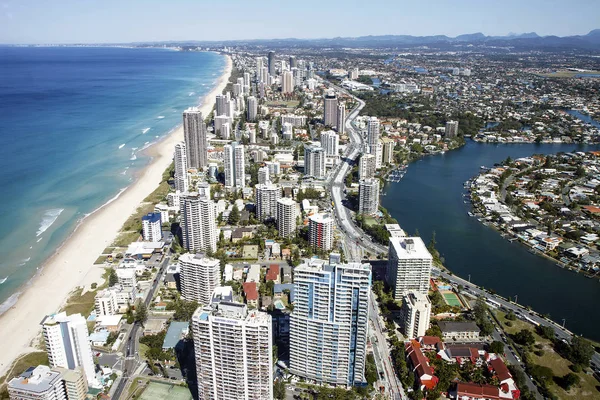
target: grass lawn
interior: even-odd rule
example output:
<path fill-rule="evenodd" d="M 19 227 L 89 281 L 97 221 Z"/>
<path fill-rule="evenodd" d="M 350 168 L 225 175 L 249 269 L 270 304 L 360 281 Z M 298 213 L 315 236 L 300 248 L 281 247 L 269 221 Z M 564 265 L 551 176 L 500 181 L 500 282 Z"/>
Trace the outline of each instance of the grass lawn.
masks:
<path fill-rule="evenodd" d="M 148 346 L 144 344 L 140 343 L 138 348 L 140 357 L 144 359 L 146 358 L 146 352 L 149 350 L 149 346 Z"/>
<path fill-rule="evenodd" d="M 0 384 L 7 382 L 14 377 L 19 375 L 31 366 L 46 365 L 49 363 L 47 354 L 44 350 L 40 352 L 34 352 L 26 354 L 21 357 L 14 362 L 9 370 L 8 374 L 0 378 Z M 0 392 L 0 399 L 3 398 Z"/>
<path fill-rule="evenodd" d="M 79 313 L 86 317 L 89 315 L 94 308 L 96 291 L 88 291 L 82 295 L 82 289 L 77 289 L 69 298 L 66 305 L 63 310 L 69 315 Z"/>
<path fill-rule="evenodd" d="M 168 194 L 170 189 L 170 185 L 165 181 L 164 181 L 159 184 L 159 185 L 157 189 L 144 199 L 144 202 L 148 202 L 150 203 L 157 204 L 165 200 L 167 195 Z"/>
<path fill-rule="evenodd" d="M 144 379 L 135 379 L 133 383 L 130 385 L 128 393 L 128 398 L 130 397 L 139 389 L 146 386 L 148 382 L 148 380 Z"/>
<path fill-rule="evenodd" d="M 513 325 L 509 327 L 505 325 L 506 320 L 504 311 L 495 311 L 498 320 L 502 322 L 503 327 L 508 334 L 513 334 L 523 329 L 527 329 L 533 332 L 536 342 L 542 344 L 544 353 L 541 357 L 533 353 L 530 353 L 531 360 L 534 364 L 546 366 L 552 369 L 555 376 L 561 377 L 572 371 L 569 367 L 572 363 L 562 357 L 554 351 L 552 343 L 547 339 L 543 338 L 536 333 L 533 324 L 520 320 L 510 321 Z M 593 399 L 600 398 L 600 391 L 596 388 L 600 385 L 593 376 L 588 375 L 583 371 L 577 374 L 581 380 L 581 384 L 567 392 L 555 383 L 550 385 L 550 390 L 561 399 Z"/>
<path fill-rule="evenodd" d="M 98 257 L 94 263 L 95 264 L 104 264 L 106 261 L 108 256 L 102 255 Z"/>
<path fill-rule="evenodd" d="M 139 231 L 132 231 L 128 232 L 120 233 L 116 239 L 113 243 L 113 245 L 120 247 L 125 247 L 127 246 L 138 239 L 140 235 Z"/>
<path fill-rule="evenodd" d="M 367 226 L 371 226 L 376 225 L 378 224 L 377 220 L 371 217 L 367 216 L 364 217 L 364 222 Z"/>
<path fill-rule="evenodd" d="M 108 247 L 103 250 L 102 254 L 108 255 L 112 254 L 115 249 L 114 247 Z"/>

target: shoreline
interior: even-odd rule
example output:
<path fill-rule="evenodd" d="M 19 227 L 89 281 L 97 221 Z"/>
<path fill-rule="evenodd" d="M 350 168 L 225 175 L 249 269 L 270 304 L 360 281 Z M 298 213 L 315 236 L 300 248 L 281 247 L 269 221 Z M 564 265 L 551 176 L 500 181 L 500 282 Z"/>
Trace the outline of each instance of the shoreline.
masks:
<path fill-rule="evenodd" d="M 175 143 L 183 140 L 183 125 L 179 124 L 168 132 L 165 136 L 144 150 L 145 155 L 150 157 L 146 166 L 136 174 L 135 179 L 130 185 L 120 191 L 112 198 L 79 221 L 73 231 L 61 244 L 52 255 L 41 264 L 37 273 L 29 280 L 18 288 L 5 302 L 17 295 L 17 300 L 0 315 L 0 342 L 7 344 L 0 356 L 0 376 L 4 375 L 15 359 L 27 352 L 37 350 L 32 343 L 41 331 L 39 323 L 44 316 L 58 311 L 65 303 L 71 293 L 78 287 L 83 287 L 85 291 L 93 283 L 102 284 L 105 266 L 93 264 L 97 258 L 117 237 L 125 221 L 135 212 L 146 197 L 154 191 L 161 181 L 164 172 L 172 162 Z M 228 83 L 233 68 L 231 56 L 222 54 L 226 59 L 225 65 L 213 89 L 204 96 L 198 105 L 205 117 L 212 111 L 215 96 L 222 93 Z"/>

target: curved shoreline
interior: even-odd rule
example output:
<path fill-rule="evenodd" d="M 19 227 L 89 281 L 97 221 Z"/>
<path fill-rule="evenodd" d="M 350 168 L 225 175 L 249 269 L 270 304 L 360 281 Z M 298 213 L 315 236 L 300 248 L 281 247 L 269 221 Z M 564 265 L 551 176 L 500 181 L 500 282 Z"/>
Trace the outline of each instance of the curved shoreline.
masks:
<path fill-rule="evenodd" d="M 178 125 L 163 137 L 143 151 L 149 156 L 148 164 L 138 173 L 133 182 L 118 194 L 79 221 L 73 231 L 47 260 L 43 262 L 34 276 L 20 287 L 8 298 L 18 295 L 17 299 L 0 317 L 0 341 L 5 344 L 0 355 L 0 376 L 4 375 L 14 360 L 22 354 L 36 349 L 31 345 L 40 332 L 39 323 L 45 315 L 58 311 L 64 304 L 70 293 L 77 287 L 87 288 L 93 283 L 102 283 L 102 276 L 105 270 L 103 265 L 94 265 L 95 261 L 105 248 L 109 246 L 119 234 L 121 228 L 130 215 L 134 213 L 145 198 L 154 191 L 161 181 L 164 172 L 172 162 L 173 149 L 176 142 L 183 140 L 183 125 Z M 223 54 L 227 61 L 214 88 L 202 98 L 200 105 L 202 111 L 206 116 L 212 110 L 214 97 L 222 92 L 227 85 L 232 69 L 232 61 L 230 56 Z"/>

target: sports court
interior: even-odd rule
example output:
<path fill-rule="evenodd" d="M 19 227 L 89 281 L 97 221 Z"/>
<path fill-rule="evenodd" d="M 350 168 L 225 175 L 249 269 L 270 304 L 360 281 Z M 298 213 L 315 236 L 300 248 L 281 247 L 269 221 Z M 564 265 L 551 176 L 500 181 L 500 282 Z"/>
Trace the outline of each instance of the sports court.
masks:
<path fill-rule="evenodd" d="M 150 382 L 146 388 L 139 399 L 144 400 L 192 400 L 191 394 L 188 388 L 183 387 L 169 384 L 165 383 Z"/>
<path fill-rule="evenodd" d="M 451 306 L 456 307 L 463 307 L 463 305 L 455 293 L 451 291 L 440 291 L 446 303 Z"/>

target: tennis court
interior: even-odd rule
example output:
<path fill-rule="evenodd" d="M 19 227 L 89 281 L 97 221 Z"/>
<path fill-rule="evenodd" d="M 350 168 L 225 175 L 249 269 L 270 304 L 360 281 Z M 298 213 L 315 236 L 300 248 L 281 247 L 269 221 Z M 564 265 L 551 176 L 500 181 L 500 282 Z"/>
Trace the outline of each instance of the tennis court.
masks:
<path fill-rule="evenodd" d="M 191 394 L 188 388 L 183 387 L 169 384 L 165 383 L 150 382 L 140 397 L 141 400 L 192 400 Z"/>
<path fill-rule="evenodd" d="M 455 293 L 450 291 L 444 291 L 439 293 L 443 294 L 442 295 L 446 303 L 451 306 L 456 307 L 463 307 L 463 305 Z"/>

